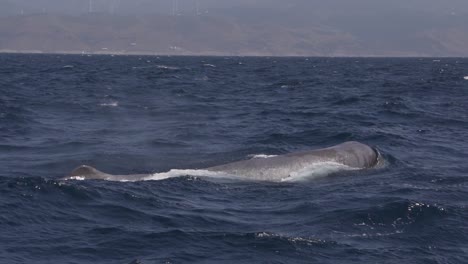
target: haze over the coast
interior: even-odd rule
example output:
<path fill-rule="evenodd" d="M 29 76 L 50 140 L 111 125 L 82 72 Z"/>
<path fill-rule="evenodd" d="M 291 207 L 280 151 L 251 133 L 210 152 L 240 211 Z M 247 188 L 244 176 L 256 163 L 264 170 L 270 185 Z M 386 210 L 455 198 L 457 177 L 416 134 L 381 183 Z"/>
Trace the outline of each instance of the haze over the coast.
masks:
<path fill-rule="evenodd" d="M 109 0 L 0 0 L 0 52 L 11 52 L 150 54 L 203 55 L 318 56 L 468 56 L 468 0 L 400 0 L 390 1 L 368 0 L 293 0 L 289 1 L 269 0 Z"/>

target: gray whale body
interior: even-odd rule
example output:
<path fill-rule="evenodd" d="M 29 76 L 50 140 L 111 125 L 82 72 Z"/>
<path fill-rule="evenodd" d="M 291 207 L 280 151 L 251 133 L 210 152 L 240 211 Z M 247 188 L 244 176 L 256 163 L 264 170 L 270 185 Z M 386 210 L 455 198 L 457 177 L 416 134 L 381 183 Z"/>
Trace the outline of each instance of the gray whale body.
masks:
<path fill-rule="evenodd" d="M 367 169 L 376 166 L 379 162 L 379 152 L 365 144 L 353 141 L 349 141 L 332 147 L 292 153 L 264 158 L 255 158 L 207 168 L 200 170 L 208 174 L 215 173 L 218 175 L 227 175 L 238 178 L 245 179 L 263 181 L 282 181 L 295 174 L 308 173 L 311 169 L 332 164 L 338 166 L 351 169 Z M 71 174 L 64 178 L 65 180 L 72 179 L 94 179 L 114 181 L 131 181 L 152 180 L 153 174 L 113 175 L 102 172 L 90 166 L 82 165 L 74 170 Z M 178 176 L 190 174 L 191 173 L 183 173 Z"/>

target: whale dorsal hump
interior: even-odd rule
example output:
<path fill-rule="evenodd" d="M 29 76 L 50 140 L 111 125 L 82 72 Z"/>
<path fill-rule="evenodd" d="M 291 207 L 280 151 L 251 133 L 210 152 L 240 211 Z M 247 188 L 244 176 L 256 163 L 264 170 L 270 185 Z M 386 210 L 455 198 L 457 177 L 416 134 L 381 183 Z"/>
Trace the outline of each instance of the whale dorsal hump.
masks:
<path fill-rule="evenodd" d="M 107 174 L 104 173 L 90 166 L 85 165 L 81 165 L 83 166 L 80 166 L 71 172 L 70 177 L 75 177 L 79 176 L 80 177 L 84 177 L 88 179 L 98 179 L 106 176 Z"/>

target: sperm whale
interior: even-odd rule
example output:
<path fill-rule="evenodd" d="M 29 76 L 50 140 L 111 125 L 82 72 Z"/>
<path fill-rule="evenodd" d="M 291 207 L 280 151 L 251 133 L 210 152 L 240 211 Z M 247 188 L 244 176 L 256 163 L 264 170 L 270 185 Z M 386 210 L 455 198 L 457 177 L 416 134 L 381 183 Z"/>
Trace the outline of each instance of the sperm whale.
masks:
<path fill-rule="evenodd" d="M 365 144 L 354 141 L 351 141 L 330 147 L 262 158 L 254 158 L 198 170 L 173 170 L 167 173 L 151 174 L 115 175 L 105 173 L 89 166 L 83 165 L 75 169 L 71 174 L 63 179 L 67 180 L 71 179 L 80 180 L 93 179 L 115 181 L 136 181 L 161 179 L 185 175 L 208 176 L 216 176 L 233 177 L 244 179 L 262 181 L 284 181 L 295 176 L 311 174 L 315 173 L 327 167 L 329 171 L 352 170 L 359 170 L 371 168 L 377 165 L 379 161 L 379 152 Z"/>

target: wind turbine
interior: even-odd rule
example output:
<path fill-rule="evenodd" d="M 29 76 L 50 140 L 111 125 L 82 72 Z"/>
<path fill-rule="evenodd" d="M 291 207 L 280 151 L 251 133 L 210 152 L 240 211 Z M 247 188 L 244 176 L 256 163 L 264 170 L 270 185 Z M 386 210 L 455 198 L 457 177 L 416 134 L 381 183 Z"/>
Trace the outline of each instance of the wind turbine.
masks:
<path fill-rule="evenodd" d="M 88 12 L 91 13 L 93 12 L 93 0 L 89 0 L 88 8 Z"/>
<path fill-rule="evenodd" d="M 114 14 L 115 10 L 115 2 L 116 2 L 115 0 L 111 0 L 109 8 L 109 12 L 112 16 Z"/>
<path fill-rule="evenodd" d="M 196 14 L 197 16 L 200 15 L 200 5 L 199 0 L 195 0 L 196 2 L 195 1 L 196 7 Z"/>
<path fill-rule="evenodd" d="M 113 9 L 114 13 L 117 12 L 119 12 L 121 3 L 121 0 L 113 0 Z"/>
<path fill-rule="evenodd" d="M 178 0 L 172 0 L 172 15 L 174 16 L 178 15 L 179 11 L 178 10 Z"/>

